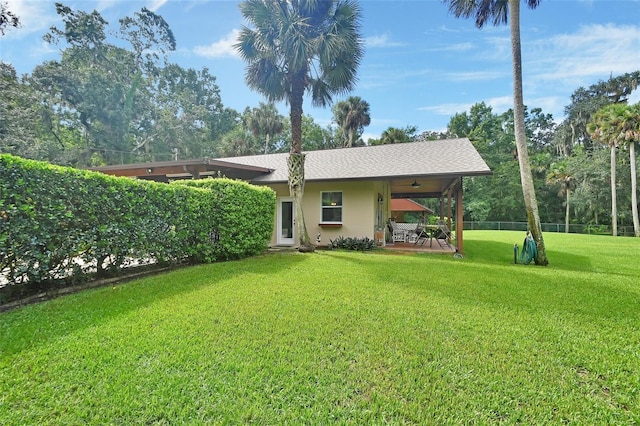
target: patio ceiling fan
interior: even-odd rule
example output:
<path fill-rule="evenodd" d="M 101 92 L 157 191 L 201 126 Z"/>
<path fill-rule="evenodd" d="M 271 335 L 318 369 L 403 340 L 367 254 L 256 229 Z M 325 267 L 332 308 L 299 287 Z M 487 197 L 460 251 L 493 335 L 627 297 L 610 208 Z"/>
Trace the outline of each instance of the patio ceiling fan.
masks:
<path fill-rule="evenodd" d="M 414 178 L 413 183 L 410 183 L 406 181 L 402 182 L 399 182 L 398 186 L 408 186 L 408 187 L 416 189 L 421 187 L 423 185 L 415 179 Z"/>
<path fill-rule="evenodd" d="M 414 179 L 413 183 L 409 184 L 400 184 L 400 186 L 407 186 L 416 189 L 422 186 L 421 185 L 421 184 L 416 181 L 418 180 Z"/>
<path fill-rule="evenodd" d="M 412 193 L 416 192 L 416 193 L 420 191 L 420 188 L 424 185 L 416 179 L 415 178 L 411 180 L 406 180 L 398 182 L 396 187 L 398 192 L 403 192 L 403 191 Z"/>

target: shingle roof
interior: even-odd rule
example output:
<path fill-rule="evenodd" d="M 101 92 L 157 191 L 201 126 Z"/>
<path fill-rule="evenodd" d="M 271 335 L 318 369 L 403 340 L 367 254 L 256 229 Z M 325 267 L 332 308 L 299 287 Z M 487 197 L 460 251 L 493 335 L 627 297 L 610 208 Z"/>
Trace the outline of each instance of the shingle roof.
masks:
<path fill-rule="evenodd" d="M 401 198 L 397 198 L 395 199 L 391 199 L 391 211 L 408 212 L 414 211 L 423 212 L 433 213 L 433 210 L 418 203 L 411 199 Z"/>
<path fill-rule="evenodd" d="M 433 177 L 456 176 L 489 175 L 491 171 L 485 162 L 467 138 L 454 139 L 336 149 L 306 152 L 305 169 L 305 181 L 312 181 L 354 179 L 376 179 L 406 177 Z M 287 161 L 288 153 L 273 154 L 217 159 L 227 162 L 261 167 L 274 170 L 272 173 L 257 177 L 252 181 L 265 183 L 276 182 L 286 182 L 288 177 Z"/>

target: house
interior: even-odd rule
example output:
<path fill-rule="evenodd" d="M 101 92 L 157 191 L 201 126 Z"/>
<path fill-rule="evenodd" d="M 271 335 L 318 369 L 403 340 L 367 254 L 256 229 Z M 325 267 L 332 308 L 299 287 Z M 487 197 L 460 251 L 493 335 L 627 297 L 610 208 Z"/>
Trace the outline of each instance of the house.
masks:
<path fill-rule="evenodd" d="M 397 222 L 405 222 L 405 213 L 419 213 L 421 222 L 426 223 L 426 216 L 435 213 L 431 209 L 409 198 L 391 198 L 391 218 Z"/>
<path fill-rule="evenodd" d="M 450 228 L 455 230 L 455 241 L 458 251 L 463 252 L 462 226 L 454 226 L 463 218 L 463 198 L 462 177 L 490 175 L 491 170 L 467 138 L 338 149 L 306 152 L 303 208 L 307 229 L 311 237 L 320 236 L 320 244 L 325 245 L 337 237 L 366 237 L 383 242 L 381 234 L 386 228 L 385 224 L 391 216 L 391 199 L 396 198 L 436 198 L 440 200 L 440 218 L 447 218 Z M 176 161 L 100 167 L 92 169 L 110 174 L 162 181 L 174 179 L 197 178 L 222 174 L 228 177 L 246 180 L 253 184 L 270 186 L 277 194 L 277 212 L 271 246 L 296 246 L 298 241 L 294 231 L 294 201 L 289 195 L 288 182 L 287 153 L 271 154 L 228 158 Z"/>

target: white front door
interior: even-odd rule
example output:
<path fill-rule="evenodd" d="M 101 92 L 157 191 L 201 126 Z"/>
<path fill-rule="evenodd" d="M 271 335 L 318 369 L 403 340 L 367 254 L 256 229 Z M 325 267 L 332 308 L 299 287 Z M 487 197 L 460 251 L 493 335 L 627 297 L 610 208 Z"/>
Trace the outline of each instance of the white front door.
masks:
<path fill-rule="evenodd" d="M 278 198 L 277 223 L 277 245 L 295 245 L 294 219 L 295 217 L 294 208 L 294 198 Z"/>

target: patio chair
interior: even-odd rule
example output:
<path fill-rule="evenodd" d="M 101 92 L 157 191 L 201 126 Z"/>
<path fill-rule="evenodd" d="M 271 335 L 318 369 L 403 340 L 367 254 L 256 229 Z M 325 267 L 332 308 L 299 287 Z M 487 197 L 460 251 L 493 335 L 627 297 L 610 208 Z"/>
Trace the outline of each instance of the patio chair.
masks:
<path fill-rule="evenodd" d="M 392 233 L 392 242 L 406 242 L 407 240 L 408 234 L 407 230 L 401 229 L 398 227 L 397 223 L 393 220 L 389 220 L 389 223 L 390 229 Z"/>
<path fill-rule="evenodd" d="M 437 224 L 438 226 L 433 235 L 433 237 L 438 243 L 442 248 L 444 243 L 449 247 L 451 247 L 450 241 L 451 239 L 451 232 L 446 224 L 443 220 L 438 220 Z M 440 242 L 443 241 L 443 243 Z"/>
<path fill-rule="evenodd" d="M 418 244 L 423 245 L 427 240 L 431 240 L 431 236 L 423 224 L 419 224 L 416 229 L 415 231 L 413 243 L 414 242 L 417 246 Z M 431 241 L 430 244 L 431 246 Z"/>

